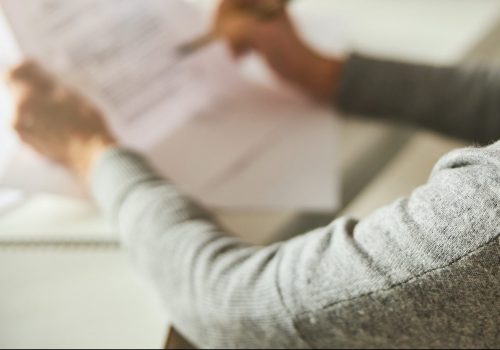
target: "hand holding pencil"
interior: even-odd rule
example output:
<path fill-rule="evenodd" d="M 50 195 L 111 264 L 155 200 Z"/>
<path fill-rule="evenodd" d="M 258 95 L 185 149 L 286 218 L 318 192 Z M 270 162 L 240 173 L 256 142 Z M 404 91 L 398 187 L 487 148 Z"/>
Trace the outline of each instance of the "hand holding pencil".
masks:
<path fill-rule="evenodd" d="M 179 47 L 179 53 L 186 55 L 190 54 L 220 38 L 226 39 L 230 44 L 236 54 L 242 53 L 245 48 L 243 44 L 248 30 L 258 22 L 271 21 L 276 17 L 283 14 L 286 6 L 291 0 L 223 0 L 220 5 L 215 22 L 211 30 L 207 33 Z"/>
<path fill-rule="evenodd" d="M 238 57 L 250 51 L 260 54 L 267 62 L 270 67 L 278 76 L 302 89 L 307 93 L 319 99 L 332 101 L 339 78 L 342 64 L 342 60 L 333 58 L 324 57 L 316 52 L 306 45 L 297 32 L 293 23 L 286 10 L 291 0 L 222 0 L 218 9 L 212 30 L 207 34 L 185 45 L 180 48 L 181 53 L 188 54 L 219 38 L 225 39 L 235 56 Z"/>

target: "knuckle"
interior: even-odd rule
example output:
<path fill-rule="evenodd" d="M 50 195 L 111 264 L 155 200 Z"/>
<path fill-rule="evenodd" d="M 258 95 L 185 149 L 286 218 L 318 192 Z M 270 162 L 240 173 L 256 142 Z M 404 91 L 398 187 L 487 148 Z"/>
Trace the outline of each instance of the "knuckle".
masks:
<path fill-rule="evenodd" d="M 19 119 L 14 121 L 12 126 L 15 131 L 19 134 L 21 134 L 23 131 L 23 127 L 22 123 Z"/>
<path fill-rule="evenodd" d="M 36 70 L 36 65 L 37 64 L 32 61 L 25 61 L 12 68 L 7 74 L 7 80 L 13 82 L 24 80 L 32 75 L 32 72 Z"/>
<path fill-rule="evenodd" d="M 12 67 L 11 74 L 13 78 L 21 78 L 25 76 L 27 74 L 33 73 L 33 72 L 38 70 L 39 68 L 38 64 L 31 60 L 26 60 L 16 66 Z"/>
<path fill-rule="evenodd" d="M 18 110 L 14 115 L 13 119 L 12 120 L 12 126 L 17 130 L 21 128 L 22 127 L 23 119 L 22 114 Z"/>
<path fill-rule="evenodd" d="M 47 72 L 39 65 L 33 61 L 25 61 L 18 66 L 13 68 L 7 75 L 7 82 L 11 84 L 24 86 L 33 89 L 37 89 L 41 91 L 46 90 L 51 90 L 55 84 L 54 80 L 51 75 Z"/>

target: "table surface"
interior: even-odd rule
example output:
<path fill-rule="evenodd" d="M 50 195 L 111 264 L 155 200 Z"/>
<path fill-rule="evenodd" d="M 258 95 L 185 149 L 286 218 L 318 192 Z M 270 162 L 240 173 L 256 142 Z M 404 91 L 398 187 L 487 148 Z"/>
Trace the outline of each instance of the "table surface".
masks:
<path fill-rule="evenodd" d="M 31 198 L 22 205 L 0 217 L 0 236 L 4 236 L 0 248 L 0 277 L 4 282 L 0 294 L 0 347 L 49 347 L 60 348 L 77 344 L 83 347 L 122 347 L 126 348 L 157 347 L 161 346 L 166 321 L 160 311 L 161 305 L 128 264 L 126 255 L 111 242 L 84 245 L 68 242 L 64 244 L 40 245 L 33 241 L 18 243 L 24 237 L 40 235 L 40 240 L 50 234 L 60 238 L 69 233 L 100 237 L 104 232 L 112 236 L 115 230 L 97 211 L 91 203 L 57 196 L 40 195 Z M 454 63 L 462 60 L 495 26 L 500 7 L 500 1 L 445 1 L 418 0 L 402 2 L 391 0 L 315 0 L 315 2 L 295 2 L 293 13 L 332 13 L 349 28 L 348 35 L 354 48 L 361 51 L 389 57 L 440 63 Z M 434 161 L 449 150 L 463 144 L 456 140 L 444 139 L 431 133 L 425 133 L 358 119 L 349 119 L 340 125 L 342 138 L 341 166 L 344 177 L 344 213 L 361 217 L 424 182 Z M 216 214 L 222 223 L 242 238 L 255 243 L 265 243 L 292 235 L 334 218 L 334 213 L 327 215 L 281 212 L 241 213 L 221 212 Z M 322 50 L 329 51 L 328 45 L 313 25 L 304 23 L 304 35 Z"/>

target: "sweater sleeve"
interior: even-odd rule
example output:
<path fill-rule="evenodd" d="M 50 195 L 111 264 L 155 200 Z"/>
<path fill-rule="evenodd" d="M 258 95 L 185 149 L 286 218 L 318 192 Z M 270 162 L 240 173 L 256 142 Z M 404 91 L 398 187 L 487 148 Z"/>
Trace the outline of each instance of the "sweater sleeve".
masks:
<path fill-rule="evenodd" d="M 121 149 L 111 149 L 101 156 L 93 170 L 92 189 L 97 202 L 118 224 L 122 241 L 135 263 L 153 284 L 164 303 L 166 311 L 178 330 L 197 346 L 211 348 L 301 348 L 349 346 L 364 339 L 357 337 L 342 338 L 340 331 L 332 326 L 332 318 L 337 326 L 346 325 L 355 329 L 363 311 L 330 317 L 328 313 L 331 307 L 382 290 L 387 291 L 413 278 L 447 265 L 485 244 L 497 233 L 498 203 L 500 199 L 500 144 L 486 149 L 473 149 L 456 152 L 439 163 L 429 183 L 416 191 L 412 195 L 378 211 L 362 221 L 342 217 L 328 226 L 294 239 L 266 247 L 252 246 L 232 237 L 212 219 L 208 213 L 155 173 L 140 156 Z"/>
<path fill-rule="evenodd" d="M 482 144 L 488 144 L 500 138 L 500 71 L 482 66 L 452 67 L 440 67 L 402 63 L 376 59 L 354 54 L 345 63 L 339 90 L 336 99 L 336 105 L 345 112 L 362 114 L 374 118 L 385 118 L 391 120 L 410 123 L 417 126 L 429 128 L 436 131 Z"/>

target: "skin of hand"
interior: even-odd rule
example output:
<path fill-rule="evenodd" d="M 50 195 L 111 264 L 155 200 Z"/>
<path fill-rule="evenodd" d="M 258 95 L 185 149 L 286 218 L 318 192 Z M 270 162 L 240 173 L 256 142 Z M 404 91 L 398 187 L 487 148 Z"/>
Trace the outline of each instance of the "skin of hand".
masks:
<path fill-rule="evenodd" d="M 214 31 L 228 42 L 234 54 L 238 57 L 251 50 L 258 52 L 267 62 L 270 67 L 282 78 L 298 86 L 314 97 L 323 100 L 332 101 L 336 92 L 343 64 L 343 59 L 327 58 L 315 52 L 306 45 L 297 33 L 284 5 L 280 9 L 275 15 L 267 19 L 260 19 L 248 9 L 252 6 L 257 6 L 277 0 L 222 0 L 219 6 L 214 25 Z"/>
<path fill-rule="evenodd" d="M 13 69 L 7 74 L 6 81 L 13 99 L 15 108 L 13 119 L 13 125 L 21 140 L 46 157 L 70 169 L 82 181 L 86 183 L 93 164 L 102 152 L 116 144 L 116 140 L 108 129 L 101 113 L 88 101 L 60 83 L 52 76 L 35 63 L 31 62 L 25 62 Z"/>

